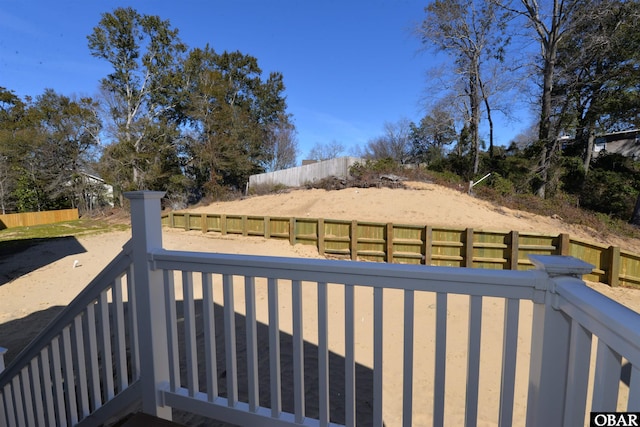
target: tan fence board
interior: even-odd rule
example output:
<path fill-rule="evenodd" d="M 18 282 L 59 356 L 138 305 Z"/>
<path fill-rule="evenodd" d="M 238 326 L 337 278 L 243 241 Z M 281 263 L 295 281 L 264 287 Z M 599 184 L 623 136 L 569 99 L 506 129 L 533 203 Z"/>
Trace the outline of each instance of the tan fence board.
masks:
<path fill-rule="evenodd" d="M 42 225 L 74 220 L 77 220 L 79 217 L 77 209 L 65 209 L 61 210 L 8 214 L 0 215 L 0 229 L 28 226 Z"/>
<path fill-rule="evenodd" d="M 594 265 L 592 273 L 585 276 L 585 280 L 596 281 L 614 286 L 621 285 L 640 286 L 640 256 L 623 250 L 570 238 L 569 234 L 549 235 L 534 233 L 507 232 L 496 230 L 480 230 L 413 225 L 310 218 L 296 218 L 214 214 L 169 213 L 163 216 L 162 225 L 178 228 L 248 235 L 287 239 L 293 244 L 297 243 L 316 246 L 320 254 L 340 258 L 381 262 L 423 264 L 436 266 L 465 267 L 492 269 L 529 269 L 533 267 L 527 255 L 570 255 Z"/>

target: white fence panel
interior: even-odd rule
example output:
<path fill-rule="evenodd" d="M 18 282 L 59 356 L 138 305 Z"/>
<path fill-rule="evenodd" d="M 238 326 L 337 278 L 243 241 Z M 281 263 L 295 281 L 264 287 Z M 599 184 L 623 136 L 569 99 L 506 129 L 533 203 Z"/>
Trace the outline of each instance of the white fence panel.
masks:
<path fill-rule="evenodd" d="M 290 187 L 297 187 L 302 186 L 308 182 L 313 182 L 331 176 L 345 177 L 349 176 L 349 168 L 357 162 L 361 162 L 362 159 L 354 157 L 341 157 L 310 164 L 277 171 L 249 176 L 249 189 L 257 185 L 274 185 L 278 184 Z"/>

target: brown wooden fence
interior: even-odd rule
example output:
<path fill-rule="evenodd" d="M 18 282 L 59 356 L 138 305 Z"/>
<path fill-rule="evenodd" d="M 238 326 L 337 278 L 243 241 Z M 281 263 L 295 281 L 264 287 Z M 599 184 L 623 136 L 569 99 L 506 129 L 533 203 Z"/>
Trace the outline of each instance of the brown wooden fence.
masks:
<path fill-rule="evenodd" d="M 195 214 L 184 212 L 174 212 L 163 215 L 163 225 L 175 228 L 251 236 L 288 240 L 292 244 L 314 245 L 322 255 L 356 260 L 408 263 L 443 266 L 522 270 L 533 267 L 527 255 L 570 255 L 583 260 L 595 266 L 591 274 L 585 276 L 585 280 L 604 283 L 614 286 L 623 285 L 640 286 L 640 256 L 623 250 L 618 247 L 595 244 L 571 238 L 568 234 L 551 235 L 528 233 L 482 230 L 414 225 L 323 219 L 214 214 Z"/>
<path fill-rule="evenodd" d="M 65 209 L 63 210 L 58 210 L 38 212 L 21 213 L 0 215 L 0 229 L 10 228 L 24 226 L 30 226 L 53 223 L 78 219 L 79 217 L 77 209 Z"/>

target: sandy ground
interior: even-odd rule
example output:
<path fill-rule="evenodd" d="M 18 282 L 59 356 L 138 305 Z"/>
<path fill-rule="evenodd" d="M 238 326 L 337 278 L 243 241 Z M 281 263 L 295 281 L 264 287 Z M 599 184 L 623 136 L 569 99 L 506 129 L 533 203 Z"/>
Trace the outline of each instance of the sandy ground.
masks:
<path fill-rule="evenodd" d="M 601 236 L 596 230 L 567 225 L 561 220 L 510 210 L 481 201 L 459 192 L 430 184 L 414 184 L 411 189 L 349 189 L 329 192 L 322 190 L 301 190 L 197 207 L 197 212 L 324 218 L 466 227 L 493 230 L 517 230 L 522 232 L 557 233 L 565 232 L 583 240 L 617 245 L 640 254 L 640 241 Z M 113 232 L 105 234 L 75 238 L 64 238 L 37 244 L 22 252 L 0 258 L 0 346 L 8 348 L 7 359 L 11 360 L 61 308 L 68 304 L 119 251 L 130 236 L 130 232 Z M 320 257 L 312 247 L 298 245 L 291 247 L 287 242 L 254 238 L 165 229 L 163 236 L 165 247 L 171 249 L 295 257 Z M 464 349 L 468 319 L 468 297 L 451 297 L 448 307 L 450 352 L 448 358 L 446 407 L 449 414 L 445 425 L 457 425 L 464 415 L 460 408 L 464 406 L 466 357 Z M 496 330 L 502 323 L 504 309 L 502 301 L 487 298 L 482 311 L 487 317 L 483 324 L 482 347 L 497 352 L 496 357 L 489 356 L 480 376 L 481 389 L 489 396 L 481 397 L 478 425 L 497 425 L 495 404 L 499 394 L 499 352 L 502 346 L 502 333 Z M 385 301 L 385 360 L 396 362 L 385 374 L 385 422 L 387 426 L 400 424 L 401 391 L 402 329 L 394 327 L 402 321 L 402 296 L 391 293 Z M 414 390 L 416 402 L 431 402 L 432 395 L 433 343 L 434 301 L 425 297 L 417 302 L 416 317 L 417 333 Z M 359 366 L 366 370 L 372 368 L 372 311 L 369 303 L 370 295 L 363 294 L 363 306 L 358 305 L 356 332 L 363 331 L 363 337 L 357 342 L 356 355 Z M 635 310 L 640 312 L 640 291 L 590 283 L 589 285 Z M 430 405 L 415 404 L 414 425 L 429 425 Z M 526 393 L 526 366 L 518 366 L 517 395 Z M 330 307 L 340 321 L 341 294 L 330 291 Z M 523 326 L 520 351 L 525 359 L 529 348 L 527 326 Z M 336 355 L 344 354 L 340 332 L 329 343 Z M 305 321 L 305 335 L 312 345 L 315 339 L 312 321 Z M 516 425 L 523 424 L 525 409 L 521 404 L 515 407 Z M 523 303 L 521 311 L 522 325 L 530 318 L 530 307 Z M 291 321 L 285 319 L 281 324 L 283 332 L 291 333 Z M 358 387 L 371 388 L 364 380 Z M 314 300 L 313 292 L 304 298 Z"/>

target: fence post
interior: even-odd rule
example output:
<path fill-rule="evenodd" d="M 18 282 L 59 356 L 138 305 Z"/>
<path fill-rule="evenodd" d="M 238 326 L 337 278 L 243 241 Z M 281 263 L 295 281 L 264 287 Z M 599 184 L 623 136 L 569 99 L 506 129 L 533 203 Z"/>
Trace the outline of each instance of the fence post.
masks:
<path fill-rule="evenodd" d="M 351 260 L 357 261 L 358 252 L 357 250 L 358 248 L 358 224 L 357 220 L 352 220 L 350 230 L 350 252 Z"/>
<path fill-rule="evenodd" d="M 202 213 L 201 216 L 201 231 L 204 235 L 205 234 L 208 232 L 208 216 L 206 213 Z"/>
<path fill-rule="evenodd" d="M 321 218 L 317 220 L 317 235 L 318 251 L 320 255 L 324 256 L 325 254 L 325 228 L 324 219 Z"/>
<path fill-rule="evenodd" d="M 570 253 L 570 248 L 571 242 L 570 235 L 566 233 L 562 233 L 558 235 L 557 255 L 569 255 Z"/>
<path fill-rule="evenodd" d="M 394 244 L 394 227 L 393 223 L 386 223 L 385 243 L 386 261 L 388 263 L 394 263 L 394 256 L 393 252 Z"/>
<path fill-rule="evenodd" d="M 433 247 L 432 243 L 433 239 L 433 231 L 432 226 L 426 225 L 424 231 L 424 237 L 423 248 L 424 254 L 423 263 L 426 265 L 432 265 L 432 255 Z"/>
<path fill-rule="evenodd" d="M 296 219 L 295 217 L 291 217 L 289 221 L 289 241 L 292 246 L 296 244 Z"/>
<path fill-rule="evenodd" d="M 145 362 L 140 365 L 141 385 L 142 411 L 171 421 L 171 408 L 163 406 L 159 390 L 165 387 L 169 381 L 169 371 L 165 309 L 165 299 L 163 285 L 163 273 L 159 270 L 152 270 L 149 261 L 149 253 L 154 250 L 162 249 L 162 237 L 160 200 L 164 196 L 164 192 L 137 191 L 125 193 L 125 197 L 130 200 L 131 208 L 132 244 L 135 295 L 137 303 L 138 332 L 140 359 Z"/>
<path fill-rule="evenodd" d="M 474 232 L 473 228 L 465 228 L 464 247 L 465 252 L 464 255 L 464 264 L 460 266 L 471 268 L 473 267 L 474 242 Z"/>
<path fill-rule="evenodd" d="M 190 212 L 189 214 L 188 212 L 184 214 L 184 229 L 185 231 L 189 231 L 191 227 L 190 226 Z"/>
<path fill-rule="evenodd" d="M 566 392 L 569 370 L 569 355 L 571 324 L 571 319 L 554 307 L 555 302 L 553 280 L 560 277 L 573 277 L 577 285 L 584 284 L 581 279 L 583 275 L 592 271 L 593 266 L 574 257 L 562 256 L 529 255 L 531 261 L 542 274 L 536 286 L 538 297 L 534 298 L 533 321 L 529 378 L 529 387 L 526 425 L 531 427 L 561 425 L 566 407 Z"/>
<path fill-rule="evenodd" d="M 510 231 L 509 254 L 509 258 L 508 262 L 509 266 L 509 269 L 514 270 L 518 270 L 519 254 L 519 231 Z"/>
<path fill-rule="evenodd" d="M 620 247 L 610 246 L 608 249 L 608 264 L 607 268 L 606 275 L 607 284 L 612 287 L 617 287 L 619 284 L 620 260 Z"/>
<path fill-rule="evenodd" d="M 264 231 L 263 236 L 268 239 L 271 238 L 271 233 L 270 229 L 271 225 L 271 221 L 270 217 L 266 216 L 265 218 L 264 216 Z"/>

